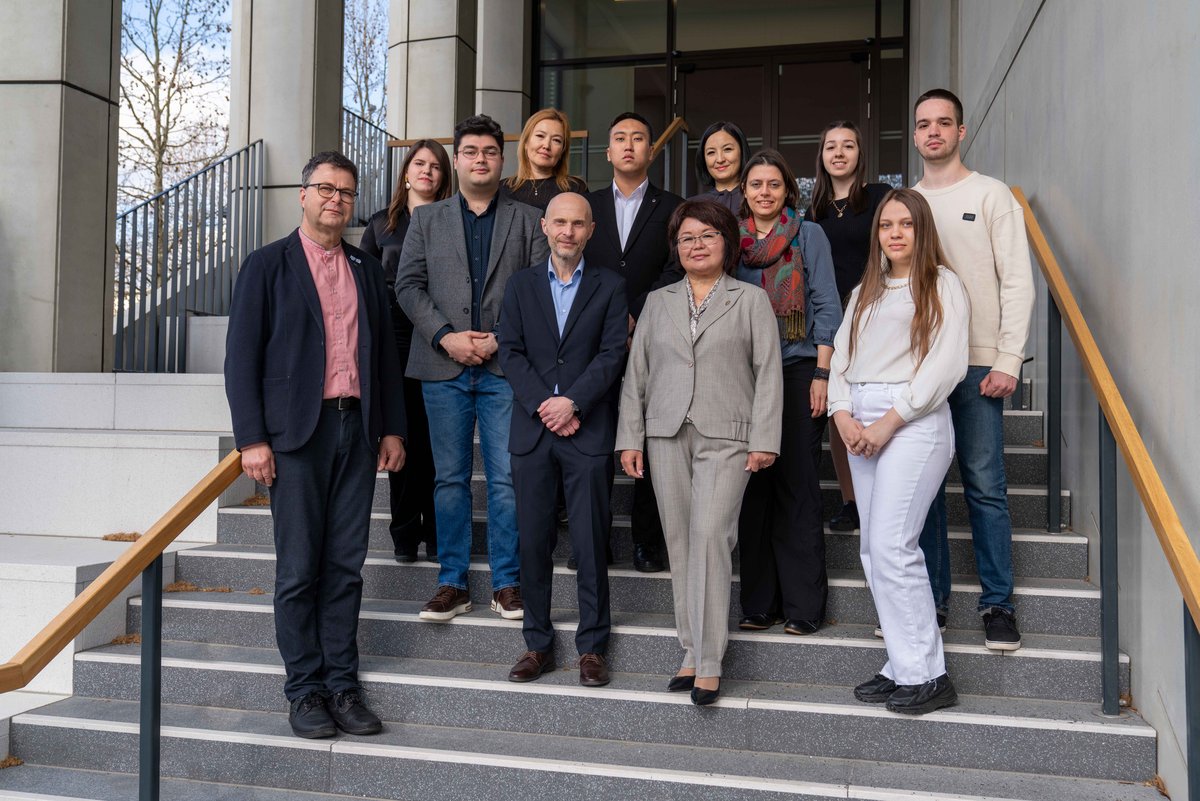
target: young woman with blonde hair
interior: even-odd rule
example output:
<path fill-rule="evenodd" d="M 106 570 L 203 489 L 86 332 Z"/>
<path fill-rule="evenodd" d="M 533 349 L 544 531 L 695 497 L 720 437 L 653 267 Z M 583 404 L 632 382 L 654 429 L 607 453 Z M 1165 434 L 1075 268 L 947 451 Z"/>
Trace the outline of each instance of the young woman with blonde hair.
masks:
<path fill-rule="evenodd" d="M 919 540 L 926 513 L 947 472 L 954 450 L 954 434 L 947 398 L 966 373 L 970 305 L 962 283 L 945 262 L 929 206 L 917 191 L 901 189 L 888 192 L 874 217 L 872 246 L 863 280 L 852 292 L 845 317 L 835 339 L 828 399 L 829 412 L 847 449 L 860 515 L 860 556 L 876 607 L 889 659 L 878 675 L 855 688 L 855 697 L 867 703 L 885 703 L 890 711 L 920 715 L 957 702 L 957 696 L 948 676 L 929 580 Z"/>

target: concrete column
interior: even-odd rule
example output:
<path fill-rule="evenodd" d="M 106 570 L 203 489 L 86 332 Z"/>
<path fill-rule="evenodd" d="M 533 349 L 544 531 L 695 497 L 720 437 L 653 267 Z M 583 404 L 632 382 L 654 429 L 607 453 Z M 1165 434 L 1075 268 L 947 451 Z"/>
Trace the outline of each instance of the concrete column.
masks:
<path fill-rule="evenodd" d="M 343 62 L 343 0 L 232 0 L 232 22 L 230 147 L 234 150 L 261 138 L 265 144 L 264 243 L 280 238 L 297 226 L 300 218 L 298 195 L 302 167 L 314 152 L 340 148 Z"/>
<path fill-rule="evenodd" d="M 507 133 L 519 133 L 529 115 L 532 90 L 530 83 L 532 52 L 532 6 L 528 0 L 478 0 L 479 5 L 475 83 L 475 110 L 495 118 Z"/>
<path fill-rule="evenodd" d="M 475 112 L 476 43 L 478 0 L 390 0 L 389 23 L 387 129 L 403 137 L 449 137 L 458 121 Z"/>
<path fill-rule="evenodd" d="M 119 82 L 120 0 L 60 0 L 56 2 L 5 3 L 4 47 L 0 52 L 0 107 L 8 111 L 0 116 L 0 167 L 9 191 L 0 192 L 0 286 L 0 371 L 101 371 L 111 363 L 113 266 Z"/>

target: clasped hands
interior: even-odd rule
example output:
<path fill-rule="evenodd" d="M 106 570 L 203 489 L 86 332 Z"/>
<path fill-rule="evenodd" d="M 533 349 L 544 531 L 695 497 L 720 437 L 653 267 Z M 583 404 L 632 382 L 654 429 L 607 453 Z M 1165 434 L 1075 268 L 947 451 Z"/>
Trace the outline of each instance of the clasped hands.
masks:
<path fill-rule="evenodd" d="M 580 427 L 580 421 L 574 411 L 574 404 L 569 398 L 562 396 L 551 396 L 540 404 L 537 411 L 542 423 L 553 433 L 563 437 L 570 436 L 577 432 Z"/>
<path fill-rule="evenodd" d="M 834 422 L 849 454 L 871 459 L 884 447 L 904 421 L 895 410 L 891 409 L 880 419 L 869 425 L 865 426 L 846 411 L 838 411 L 833 416 Z"/>
<path fill-rule="evenodd" d="M 498 351 L 498 345 L 494 334 L 475 331 L 466 331 L 462 332 L 451 332 L 444 335 L 439 344 L 455 362 L 468 366 L 476 366 L 491 358 Z"/>

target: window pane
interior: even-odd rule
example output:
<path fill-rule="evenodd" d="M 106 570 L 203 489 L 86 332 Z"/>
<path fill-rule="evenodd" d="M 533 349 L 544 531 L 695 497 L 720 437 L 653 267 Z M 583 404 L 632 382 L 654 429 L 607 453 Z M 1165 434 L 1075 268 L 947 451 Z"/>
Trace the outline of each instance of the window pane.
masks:
<path fill-rule="evenodd" d="M 904 11 L 904 0 L 883 0 L 881 12 L 881 37 L 903 37 Z"/>
<path fill-rule="evenodd" d="M 867 39 L 875 36 L 875 0 L 805 0 L 801 2 L 782 2 L 771 0 L 677 0 L 677 48 L 683 51 L 765 47 L 782 45 Z"/>
<path fill-rule="evenodd" d="M 615 2 L 611 0 L 541 0 L 541 60 L 546 61 L 564 59 L 665 53 L 667 44 L 666 28 L 667 8 L 665 0 L 642 0 L 638 2 Z"/>
<path fill-rule="evenodd" d="M 641 66 L 564 68 L 548 67 L 542 69 L 542 96 L 544 105 L 558 108 L 568 115 L 573 130 L 588 130 L 590 135 L 587 143 L 588 177 L 591 188 L 598 188 L 611 182 L 611 168 L 606 158 L 608 128 L 612 119 L 623 111 L 632 110 L 641 114 L 651 123 L 655 138 L 664 131 L 667 93 L 665 64 Z M 575 141 L 572 145 L 571 174 L 584 175 L 583 142 Z M 661 156 L 650 169 L 651 180 L 661 185 L 663 160 Z"/>
<path fill-rule="evenodd" d="M 880 91 L 876 93 L 879 116 L 878 172 L 880 181 L 896 186 L 902 186 L 905 180 L 904 169 L 904 154 L 906 146 L 906 123 L 909 113 L 908 104 L 907 75 L 904 70 L 903 49 L 881 51 L 880 76 Z"/>

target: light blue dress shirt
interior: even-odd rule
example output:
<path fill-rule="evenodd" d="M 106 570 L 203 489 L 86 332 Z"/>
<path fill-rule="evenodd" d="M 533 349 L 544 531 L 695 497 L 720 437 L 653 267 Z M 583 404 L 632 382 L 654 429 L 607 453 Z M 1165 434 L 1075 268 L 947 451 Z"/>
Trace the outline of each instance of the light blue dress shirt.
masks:
<path fill-rule="evenodd" d="M 559 278 L 552 261 L 548 259 L 548 277 L 560 338 L 563 334 L 564 328 L 579 287 L 584 266 L 583 258 L 574 271 L 569 282 L 563 283 Z M 554 395 L 560 394 L 557 384 L 554 388 Z"/>

